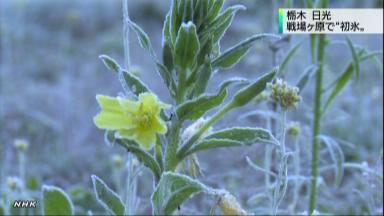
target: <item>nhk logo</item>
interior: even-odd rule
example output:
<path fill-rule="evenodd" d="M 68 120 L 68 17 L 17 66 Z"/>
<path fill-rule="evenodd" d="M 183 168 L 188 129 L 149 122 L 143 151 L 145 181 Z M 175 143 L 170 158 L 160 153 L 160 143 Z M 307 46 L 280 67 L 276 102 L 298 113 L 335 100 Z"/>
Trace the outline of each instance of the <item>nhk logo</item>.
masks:
<path fill-rule="evenodd" d="M 37 204 L 37 201 L 31 200 L 15 200 L 13 204 L 13 208 L 36 208 Z"/>

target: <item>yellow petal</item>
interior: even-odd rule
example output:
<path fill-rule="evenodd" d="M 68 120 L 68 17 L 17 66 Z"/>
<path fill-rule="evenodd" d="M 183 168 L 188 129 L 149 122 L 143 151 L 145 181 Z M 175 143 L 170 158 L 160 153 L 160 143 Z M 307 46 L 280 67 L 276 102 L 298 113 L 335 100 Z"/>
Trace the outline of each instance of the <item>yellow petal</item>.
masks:
<path fill-rule="evenodd" d="M 119 112 L 111 112 L 102 110 L 94 119 L 94 122 L 96 126 L 102 129 L 116 130 L 121 129 L 128 129 L 132 127 L 132 121 L 130 117 Z"/>
<path fill-rule="evenodd" d="M 160 117 L 156 116 L 156 118 L 153 124 L 153 130 L 157 132 L 157 133 L 164 134 L 167 132 L 167 128 L 166 124 Z"/>
<path fill-rule="evenodd" d="M 127 99 L 121 98 L 122 97 L 118 97 L 117 99 L 120 105 L 123 109 L 125 111 L 131 113 L 137 113 L 139 110 L 140 104 L 138 102 Z"/>
<path fill-rule="evenodd" d="M 156 140 L 156 135 L 154 132 L 150 131 L 137 131 L 136 135 L 135 140 L 142 148 L 146 150 L 150 150 L 154 145 Z"/>
<path fill-rule="evenodd" d="M 115 137 L 118 138 L 123 138 L 134 139 L 135 133 L 134 135 L 134 130 L 132 129 L 121 129 L 123 130 L 119 130 L 115 133 Z"/>
<path fill-rule="evenodd" d="M 101 95 L 97 95 L 96 98 L 102 110 L 113 112 L 113 111 L 117 112 L 121 112 L 123 111 L 119 103 L 119 102 L 116 98 L 108 96 Z"/>

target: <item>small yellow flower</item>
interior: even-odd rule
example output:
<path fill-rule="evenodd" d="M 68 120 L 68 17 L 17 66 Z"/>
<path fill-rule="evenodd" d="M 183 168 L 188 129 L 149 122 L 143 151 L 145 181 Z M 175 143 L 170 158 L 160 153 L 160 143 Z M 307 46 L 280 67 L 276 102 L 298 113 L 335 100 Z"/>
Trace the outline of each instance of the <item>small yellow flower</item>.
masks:
<path fill-rule="evenodd" d="M 135 141 L 143 148 L 148 150 L 152 148 L 156 140 L 156 134 L 164 134 L 168 131 L 165 122 L 160 118 L 159 114 L 162 109 L 165 109 L 171 107 L 167 104 L 163 103 L 157 99 L 156 95 L 149 93 L 143 93 L 139 95 L 139 100 L 135 101 L 118 97 L 116 98 L 107 96 L 99 95 L 96 97 L 101 108 L 101 111 L 94 119 L 96 126 L 102 129 L 115 130 L 116 132 L 115 136 L 119 138 L 127 138 Z"/>
<path fill-rule="evenodd" d="M 248 213 L 243 209 L 234 196 L 227 192 L 225 192 L 219 197 L 219 201 L 218 204 L 220 208 L 222 215 L 247 215 Z"/>

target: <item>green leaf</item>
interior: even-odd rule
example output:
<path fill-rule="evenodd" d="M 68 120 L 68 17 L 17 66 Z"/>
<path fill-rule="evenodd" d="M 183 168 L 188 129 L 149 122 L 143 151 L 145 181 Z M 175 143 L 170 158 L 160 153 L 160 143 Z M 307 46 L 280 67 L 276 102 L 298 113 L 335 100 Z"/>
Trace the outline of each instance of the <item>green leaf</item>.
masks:
<path fill-rule="evenodd" d="M 119 72 L 120 68 L 119 64 L 112 58 L 106 55 L 101 55 L 100 54 L 99 59 L 101 59 L 106 67 L 110 70 L 117 73 Z"/>
<path fill-rule="evenodd" d="M 165 43 L 172 44 L 172 41 L 170 31 L 171 14 L 171 12 L 168 12 L 166 16 L 166 18 L 163 25 L 163 39 L 162 39 L 163 45 L 163 47 Z"/>
<path fill-rule="evenodd" d="M 271 81 L 274 77 L 276 73 L 276 68 L 275 68 L 270 72 L 266 74 L 265 74 L 255 81 L 237 92 L 229 103 L 232 105 L 232 109 L 234 107 L 238 107 L 242 106 L 246 104 L 265 89 L 267 83 Z"/>
<path fill-rule="evenodd" d="M 343 177 L 344 171 L 344 160 L 345 162 L 344 154 L 341 148 L 335 140 L 330 137 L 322 135 L 321 136 L 320 134 L 319 139 L 323 141 L 327 148 L 335 165 L 335 185 L 339 186 L 341 183 Z"/>
<path fill-rule="evenodd" d="M 171 44 L 174 44 L 176 39 L 179 26 L 179 22 L 180 22 L 178 18 L 178 5 L 177 0 L 173 0 L 171 6 L 170 23 L 169 28 L 171 40 Z"/>
<path fill-rule="evenodd" d="M 327 109 L 334 99 L 345 86 L 347 82 L 350 78 L 353 73 L 353 64 L 349 64 L 345 70 L 339 78 L 338 78 L 332 91 L 328 97 L 326 101 L 322 112 L 324 113 Z"/>
<path fill-rule="evenodd" d="M 223 13 L 219 14 L 216 18 L 210 25 L 210 27 L 208 27 L 208 31 L 204 33 L 213 36 L 213 41 L 214 43 L 219 42 L 231 24 L 234 17 L 237 11 L 247 9 L 242 5 L 235 5 L 226 9 Z"/>
<path fill-rule="evenodd" d="M 137 96 L 142 93 L 146 92 L 150 92 L 149 89 L 139 78 L 125 70 L 121 70 L 119 74 L 119 78 L 123 87 L 126 91 L 130 91 L 136 95 Z"/>
<path fill-rule="evenodd" d="M 225 0 L 212 0 L 211 2 L 210 0 L 211 8 L 210 6 L 209 11 L 206 22 L 208 23 L 212 21 L 216 18 L 220 11 L 223 5 L 224 1 Z"/>
<path fill-rule="evenodd" d="M 72 202 L 67 194 L 61 189 L 57 187 L 53 186 L 48 186 L 44 185 L 43 188 L 43 209 L 44 215 L 73 215 L 74 211 L 73 205 Z"/>
<path fill-rule="evenodd" d="M 198 75 L 197 80 L 192 79 L 187 82 L 192 83 L 193 83 L 192 88 L 193 88 L 191 93 L 194 97 L 198 96 L 203 93 L 206 89 L 209 80 L 210 80 L 212 73 L 212 68 L 210 63 L 203 63 L 205 64 L 201 65 L 194 75 Z M 195 80 L 192 82 L 190 81 Z"/>
<path fill-rule="evenodd" d="M 235 127 L 233 128 L 228 128 L 223 130 L 217 131 L 204 138 L 205 139 L 226 139 L 239 141 L 245 145 L 250 145 L 255 143 L 256 142 L 262 142 L 260 141 L 269 142 L 275 142 L 275 138 L 273 136 L 270 131 L 261 128 L 241 127 Z"/>
<path fill-rule="evenodd" d="M 172 75 L 171 73 L 166 66 L 158 62 L 156 64 L 158 73 L 159 73 L 169 90 L 172 96 L 174 96 L 175 93 L 173 92 L 177 89 L 176 88 L 173 78 L 172 80 Z"/>
<path fill-rule="evenodd" d="M 160 177 L 160 167 L 155 159 L 148 153 L 139 147 L 134 141 L 124 139 L 116 139 L 115 141 L 120 145 L 136 156 L 144 165 L 150 169 L 155 177 L 157 181 Z"/>
<path fill-rule="evenodd" d="M 209 190 L 208 188 L 198 181 L 191 178 L 185 175 L 178 174 L 171 172 L 165 172 L 162 176 L 152 195 L 151 200 L 152 198 L 153 214 L 156 215 L 172 215 L 175 209 L 179 206 L 194 193 L 203 192 Z"/>
<path fill-rule="evenodd" d="M 199 40 L 196 31 L 196 27 L 192 22 L 188 22 L 187 24 L 183 23 L 179 29 L 175 44 L 175 50 L 174 61 L 175 65 L 181 69 L 185 73 L 186 68 L 191 68 L 195 61 L 200 48 Z"/>
<path fill-rule="evenodd" d="M 130 20 L 128 21 L 131 28 L 136 34 L 139 41 L 141 47 L 145 49 L 150 53 L 151 57 L 153 57 L 155 58 L 156 56 L 151 44 L 150 40 L 148 36 L 137 24 Z"/>
<path fill-rule="evenodd" d="M 280 75 L 284 74 L 284 71 L 290 60 L 294 55 L 298 49 L 301 45 L 303 41 L 302 39 L 302 41 L 298 43 L 293 47 L 291 48 L 283 59 L 281 65 L 280 63 L 279 71 L 277 76 L 282 76 Z"/>
<path fill-rule="evenodd" d="M 356 72 L 356 76 L 357 80 L 359 80 L 360 74 L 360 63 L 359 56 L 352 42 L 349 37 L 346 37 L 347 43 L 351 51 L 354 64 L 354 69 Z"/>
<path fill-rule="evenodd" d="M 204 139 L 190 148 L 184 155 L 181 155 L 181 158 L 183 158 L 196 152 L 205 150 L 209 149 L 227 147 L 236 147 L 243 146 L 243 143 L 239 141 L 227 139 Z"/>
<path fill-rule="evenodd" d="M 246 82 L 246 80 L 244 79 L 232 79 L 224 82 L 220 85 L 220 89 L 218 93 L 213 95 L 202 95 L 194 99 L 190 100 L 187 101 L 179 105 L 176 109 L 176 113 L 180 120 L 181 121 L 188 119 L 192 120 L 196 120 L 202 116 L 208 111 L 213 108 L 220 105 L 223 101 L 225 97 L 227 94 L 227 87 L 232 84 L 237 83 Z"/>
<path fill-rule="evenodd" d="M 96 196 L 97 200 L 109 214 L 116 215 L 123 215 L 125 210 L 124 204 L 123 203 L 120 197 L 113 191 L 99 178 L 95 175 L 91 176 L 93 184 L 94 192 Z"/>
<path fill-rule="evenodd" d="M 181 155 L 181 159 L 185 157 L 196 152 L 201 151 L 208 149 L 218 148 L 225 147 L 237 147 L 247 145 L 251 145 L 257 143 L 263 142 L 278 145 L 278 143 L 271 133 L 267 130 L 260 128 L 247 128 L 236 127 L 234 128 L 229 128 L 215 132 L 209 135 L 199 142 L 193 146 L 183 155 Z"/>
<path fill-rule="evenodd" d="M 126 70 L 121 68 L 117 62 L 113 59 L 106 55 L 102 55 L 98 57 L 103 61 L 103 62 L 106 66 L 109 69 L 117 73 L 118 73 L 120 82 L 125 91 L 134 93 L 137 97 L 140 93 L 146 92 L 149 92 L 149 88 L 137 77 L 131 73 Z M 161 74 L 162 76 L 162 72 L 158 72 Z"/>
<path fill-rule="evenodd" d="M 319 68 L 315 65 L 310 65 L 310 66 L 305 69 L 305 70 L 300 76 L 296 84 L 296 87 L 298 87 L 300 92 L 302 92 L 302 91 L 306 85 L 309 80 L 310 77 L 312 76 L 313 72 L 317 70 Z"/>
<path fill-rule="evenodd" d="M 215 59 L 213 61 L 212 66 L 215 68 L 226 69 L 230 68 L 240 61 L 240 60 L 248 51 L 254 44 L 257 41 L 261 39 L 271 37 L 278 38 L 280 37 L 270 34 L 259 34 L 251 37 L 243 41 L 229 49 Z"/>

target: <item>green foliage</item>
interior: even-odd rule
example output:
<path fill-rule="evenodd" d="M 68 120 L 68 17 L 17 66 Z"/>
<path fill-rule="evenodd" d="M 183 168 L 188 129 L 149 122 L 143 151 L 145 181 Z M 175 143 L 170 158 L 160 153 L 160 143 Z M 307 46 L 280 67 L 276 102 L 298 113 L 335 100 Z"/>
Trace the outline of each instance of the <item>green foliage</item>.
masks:
<path fill-rule="evenodd" d="M 176 112 L 181 122 L 186 119 L 192 120 L 196 120 L 204 115 L 208 111 L 213 108 L 218 106 L 222 103 L 224 99 L 227 94 L 227 89 L 231 84 L 242 83 L 248 82 L 244 79 L 231 79 L 224 82 L 220 85 L 219 92 L 213 95 L 202 95 L 194 99 L 185 102 L 177 107 Z"/>
<path fill-rule="evenodd" d="M 179 73 L 185 75 L 187 69 L 192 67 L 195 62 L 198 53 L 200 49 L 200 45 L 196 31 L 196 27 L 191 21 L 186 24 L 182 24 L 177 35 L 175 46 L 175 50 L 174 61 L 176 68 L 179 68 Z"/>
<path fill-rule="evenodd" d="M 149 90 L 147 86 L 137 77 L 131 73 L 125 70 L 122 70 L 120 74 L 120 79 L 122 83 L 124 89 L 128 89 L 137 96 L 142 93 L 147 92 L 149 92 Z"/>
<path fill-rule="evenodd" d="M 226 51 L 215 59 L 213 60 L 212 65 L 214 68 L 225 69 L 231 68 L 232 66 L 236 65 L 255 43 L 257 41 L 266 38 L 270 37 L 273 38 L 278 38 L 277 36 L 269 34 L 258 34 L 260 35 L 255 35 L 243 41 L 231 48 Z"/>
<path fill-rule="evenodd" d="M 188 177 L 173 173 L 179 163 L 183 162 L 186 156 L 195 152 L 213 148 L 249 145 L 262 141 L 276 144 L 275 138 L 268 131 L 258 128 L 235 128 L 225 129 L 214 133 L 204 138 L 200 138 L 206 130 L 226 113 L 236 107 L 244 106 L 265 89 L 267 83 L 275 77 L 276 68 L 250 84 L 247 80 L 236 78 L 227 80 L 220 85 L 218 92 L 211 94 L 205 94 L 208 83 L 217 70 L 230 68 L 237 64 L 257 41 L 266 38 L 279 38 L 278 36 L 267 34 L 254 35 L 220 54 L 220 40 L 230 26 L 236 13 L 245 7 L 238 5 L 229 7 L 220 13 L 224 0 L 173 0 L 163 26 L 162 57 L 162 62 L 157 59 L 148 36 L 138 25 L 129 20 L 129 24 L 138 38 L 141 47 L 149 52 L 158 72 L 166 85 L 175 104 L 174 115 L 168 118 L 162 112 L 164 120 L 169 120 L 169 129 L 165 137 L 158 135 L 154 152 L 149 152 L 138 145 L 134 141 L 115 137 L 114 131 L 108 131 L 105 136 L 108 143 L 117 143 L 136 156 L 154 174 L 156 189 L 152 196 L 153 214 L 170 214 L 189 197 L 196 192 L 214 193 L 199 182 Z M 142 93 L 150 91 L 145 83 L 128 71 L 123 69 L 116 61 L 105 55 L 99 57 L 109 69 L 117 73 L 122 86 L 127 92 L 131 92 L 137 96 Z M 228 93 L 229 86 L 235 84 L 248 84 L 243 88 L 238 90 L 230 100 L 206 122 L 201 125 L 196 131 L 192 131 L 191 138 L 179 149 L 181 129 L 185 120 L 196 120 L 203 117 L 209 111 L 221 105 Z M 93 176 L 94 187 L 98 199 L 109 213 L 116 214 L 123 211 L 124 207 L 118 197 L 97 177 Z M 152 110 L 143 110 L 143 112 L 152 112 Z"/>
<path fill-rule="evenodd" d="M 266 84 L 271 81 L 274 77 L 276 73 L 276 69 L 274 69 L 270 72 L 265 74 L 255 81 L 237 92 L 235 94 L 232 99 L 229 103 L 230 104 L 234 107 L 240 107 L 245 105 L 246 104 L 256 96 L 262 92 L 266 87 Z"/>
<path fill-rule="evenodd" d="M 283 59 L 281 65 L 280 63 L 279 71 L 279 75 L 283 75 L 284 73 L 284 71 L 292 57 L 293 57 L 303 42 L 303 41 L 300 42 L 295 45 L 295 46 L 290 49 Z"/>
<path fill-rule="evenodd" d="M 208 190 L 208 188 L 196 180 L 194 180 L 187 176 L 170 172 L 166 172 L 162 174 L 160 182 L 158 183 L 152 196 L 152 200 L 153 212 L 154 215 L 171 215 L 177 207 L 181 205 L 184 201 L 194 193 L 203 192 Z"/>
<path fill-rule="evenodd" d="M 67 194 L 61 189 L 57 187 L 53 186 L 43 186 L 43 211 L 44 215 L 72 215 L 74 214 L 74 210 L 72 202 Z"/>
<path fill-rule="evenodd" d="M 124 213 L 125 208 L 123 203 L 120 197 L 105 184 L 101 179 L 94 175 L 92 177 L 93 186 L 95 195 L 96 195 L 97 200 L 108 213 L 114 215 L 123 215 Z"/>
<path fill-rule="evenodd" d="M 157 181 L 160 177 L 161 171 L 160 166 L 157 162 L 153 156 L 152 156 L 147 152 L 138 146 L 134 141 L 125 139 L 116 139 L 116 142 L 133 154 L 147 167 L 152 171 Z"/>

